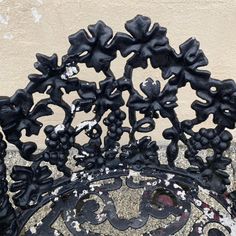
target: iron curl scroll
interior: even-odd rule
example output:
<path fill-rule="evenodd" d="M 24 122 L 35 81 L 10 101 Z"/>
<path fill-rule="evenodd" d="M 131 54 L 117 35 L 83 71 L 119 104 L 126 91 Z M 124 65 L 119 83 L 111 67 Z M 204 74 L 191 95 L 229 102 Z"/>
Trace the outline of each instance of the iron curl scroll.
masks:
<path fill-rule="evenodd" d="M 37 62 L 33 65 L 41 73 L 28 75 L 30 81 L 24 89 L 19 89 L 10 97 L 0 97 L 0 161 L 0 236 L 17 236 L 31 217 L 47 203 L 52 202 L 51 211 L 38 224 L 26 231 L 24 235 L 64 235 L 52 227 L 53 222 L 61 215 L 68 230 L 74 235 L 101 235 L 83 228 L 85 221 L 97 226 L 108 220 L 114 228 L 122 231 L 142 228 L 151 216 L 158 220 L 174 214 L 176 220 L 164 228 L 158 228 L 143 235 L 172 235 L 181 230 L 191 217 L 191 205 L 195 206 L 205 214 L 205 219 L 194 222 L 189 236 L 203 235 L 204 229 L 209 223 L 220 224 L 229 235 L 236 229 L 236 191 L 226 187 L 230 184 L 228 169 L 232 159 L 224 153 L 230 148 L 233 137 L 229 130 L 234 129 L 236 120 L 236 83 L 232 80 L 219 80 L 212 78 L 210 72 L 199 68 L 207 65 L 208 61 L 196 39 L 191 38 L 180 45 L 178 54 L 170 45 L 165 28 L 156 23 L 151 26 L 151 20 L 147 17 L 139 15 L 124 24 L 127 32 L 119 32 L 114 35 L 112 29 L 101 21 L 88 27 L 88 32 L 83 29 L 69 37 L 70 47 L 60 62 L 57 55 L 48 56 L 41 54 L 36 54 Z M 117 214 L 115 205 L 109 194 L 110 191 L 117 191 L 122 185 L 122 177 L 129 188 L 143 188 L 144 192 L 140 204 L 140 214 L 137 218 L 121 219 Z M 189 84 L 199 99 L 192 102 L 191 107 L 195 112 L 195 118 L 180 120 L 176 111 L 179 90 Z M 159 118 L 167 119 L 172 126 L 163 131 L 162 135 L 169 143 L 166 148 L 166 165 L 160 162 L 158 141 L 148 136 L 137 138 L 137 133 L 148 133 L 154 130 Z M 133 71 L 137 68 L 145 69 L 149 66 L 159 69 L 165 84 L 162 88 L 160 81 L 147 78 L 140 84 L 140 91 L 134 88 Z M 7 155 L 7 143 L 13 144 L 19 150 L 20 156 L 31 165 L 14 165 L 8 177 L 5 162 Z M 37 119 L 54 114 L 51 105 L 62 108 L 64 116 L 61 124 L 56 125 L 48 124 L 44 125 Z M 84 64 L 89 68 L 94 68 L 103 78 L 99 81 L 90 82 L 79 79 L 80 64 Z M 38 135 L 42 129 L 46 136 L 46 148 L 39 152 L 36 143 L 22 141 L 23 130 L 27 136 Z M 116 78 L 110 66 L 117 56 L 117 52 L 127 59 L 122 77 Z M 223 214 L 200 199 L 197 193 L 204 190 L 226 210 L 228 215 Z M 189 164 L 189 168 L 181 168 L 175 164 L 179 157 L 179 145 L 185 146 L 184 161 Z M 74 126 L 72 121 L 82 112 L 93 113 L 93 118 Z M 80 170 L 76 172 L 67 165 L 72 147 L 78 153 L 72 158 Z M 105 205 L 100 214 L 96 213 L 100 206 L 95 200 L 84 200 L 92 195 L 98 196 Z M 194 129 L 213 116 L 214 128 Z M 64 98 L 64 93 L 69 94 L 73 92 L 78 95 L 70 105 Z M 220 229 L 214 227 L 208 230 L 208 235 L 226 235 Z M 45 99 L 35 102 L 34 93 L 46 94 Z M 134 175 L 154 178 L 137 182 L 133 180 Z M 114 183 L 95 185 L 94 183 L 106 179 L 113 179 Z M 88 137 L 88 143 L 78 142 L 81 133 Z M 55 166 L 62 176 L 56 179 L 51 166 Z M 201 150 L 213 150 L 205 159 L 201 155 Z M 121 138 L 127 133 L 130 141 L 124 145 Z M 128 99 L 125 99 L 124 93 L 129 93 Z M 84 203 L 78 209 L 78 202 Z M 9 177 L 13 183 L 8 183 Z"/>

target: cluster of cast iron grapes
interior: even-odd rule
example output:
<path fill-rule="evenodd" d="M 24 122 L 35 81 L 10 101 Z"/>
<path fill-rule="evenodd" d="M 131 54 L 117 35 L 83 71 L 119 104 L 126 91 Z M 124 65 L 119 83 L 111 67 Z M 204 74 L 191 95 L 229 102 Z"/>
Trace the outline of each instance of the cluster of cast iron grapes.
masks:
<path fill-rule="evenodd" d="M 57 165 L 58 169 L 58 170 L 63 171 L 63 170 L 68 159 L 69 151 L 72 147 L 74 143 L 75 139 L 74 135 L 75 133 L 75 129 L 71 126 L 67 129 L 60 130 L 56 132 L 54 126 L 50 125 L 46 126 L 48 127 L 45 127 L 44 131 L 47 137 L 45 143 L 47 146 L 47 148 L 43 155 L 45 161 L 47 161 L 51 164 L 53 165 Z"/>
<path fill-rule="evenodd" d="M 204 148 L 208 148 L 211 147 L 215 150 L 220 150 L 218 151 L 222 152 L 227 149 L 230 145 L 230 141 L 232 140 L 232 135 L 228 131 L 224 131 L 219 135 L 216 134 L 216 130 L 212 129 L 208 129 L 202 128 L 189 140 L 191 141 L 193 146 L 198 150 L 200 150 Z"/>
<path fill-rule="evenodd" d="M 108 128 L 109 131 L 108 136 L 112 139 L 118 141 L 122 135 L 123 133 L 122 126 L 123 122 L 126 118 L 126 116 L 125 112 L 124 112 L 119 109 L 117 109 L 109 114 L 107 118 L 104 119 L 104 124 L 109 127 Z"/>

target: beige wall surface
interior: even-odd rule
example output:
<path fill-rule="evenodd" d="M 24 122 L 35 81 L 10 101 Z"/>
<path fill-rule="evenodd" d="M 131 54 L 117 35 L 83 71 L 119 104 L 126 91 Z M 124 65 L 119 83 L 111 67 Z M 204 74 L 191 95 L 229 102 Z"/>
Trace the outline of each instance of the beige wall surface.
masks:
<path fill-rule="evenodd" d="M 132 0 L 101 0 L 99 1 L 91 0 L 0 0 L 0 81 L 1 95 L 12 95 L 17 88 L 24 88 L 28 81 L 27 75 L 35 72 L 33 65 L 35 61 L 35 54 L 38 52 L 50 55 L 55 52 L 60 56 L 65 55 L 69 45 L 67 36 L 74 33 L 90 24 L 94 24 L 97 20 L 101 19 L 114 30 L 114 33 L 118 31 L 124 31 L 124 23 L 138 14 L 142 14 L 150 17 L 153 22 L 157 22 L 168 29 L 168 37 L 172 46 L 178 51 L 178 46 L 190 37 L 195 37 L 201 42 L 201 48 L 205 53 L 209 60 L 209 66 L 206 68 L 212 72 L 212 77 L 219 79 L 235 78 L 236 70 L 236 0 Z M 189 107 L 195 96 L 193 92 L 190 88 L 184 90 L 179 96 L 179 107 L 178 109 L 180 118 L 193 117 L 194 113 Z M 146 70 L 139 69 L 135 70 L 136 86 L 149 75 L 156 79 L 160 79 L 160 73 L 150 69 Z M 82 67 L 80 78 L 91 80 L 99 78 L 93 70 Z M 124 62 L 118 60 L 113 66 L 116 75 L 120 76 L 123 71 Z M 51 118 L 45 121 L 49 123 L 61 123 L 60 111 Z M 158 134 L 164 127 L 168 127 L 169 123 L 162 121 L 163 125 L 158 125 L 154 135 Z"/>

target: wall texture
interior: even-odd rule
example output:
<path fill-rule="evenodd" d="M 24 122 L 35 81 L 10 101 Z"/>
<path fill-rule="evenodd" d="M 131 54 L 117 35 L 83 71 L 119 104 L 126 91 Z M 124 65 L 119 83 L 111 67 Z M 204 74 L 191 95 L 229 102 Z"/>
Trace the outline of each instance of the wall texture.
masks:
<path fill-rule="evenodd" d="M 207 69 L 211 71 L 214 78 L 221 79 L 235 78 L 236 70 L 236 45 L 235 41 L 236 31 L 236 0 L 132 0 L 117 0 L 113 1 L 109 0 L 25 0 L 21 1 L 15 0 L 0 0 L 0 81 L 1 95 L 12 95 L 16 89 L 25 87 L 28 81 L 27 75 L 34 72 L 33 63 L 35 60 L 35 53 L 38 52 L 50 55 L 55 52 L 60 56 L 65 55 L 69 45 L 67 36 L 90 24 L 94 24 L 97 20 L 101 19 L 108 25 L 113 28 L 114 32 L 124 30 L 124 26 L 125 21 L 131 19 L 138 14 L 142 14 L 150 17 L 153 22 L 158 22 L 163 26 L 167 27 L 170 43 L 178 52 L 178 46 L 187 39 L 192 36 L 196 37 L 201 43 L 201 47 L 210 61 Z M 180 105 L 178 109 L 180 113 L 180 117 L 193 116 L 194 112 L 190 109 L 190 105 L 194 98 L 194 93 L 190 89 L 180 93 L 179 97 Z M 138 69 L 135 73 L 137 85 L 148 76 L 152 76 L 155 79 L 160 79 L 160 73 L 150 69 L 146 70 Z M 100 78 L 93 70 L 81 67 L 80 79 L 95 80 Z M 118 77 L 122 74 L 123 70 L 124 61 L 120 59 L 111 65 Z M 61 123 L 60 110 L 50 119 L 50 123 Z M 164 120 L 162 125 L 158 126 L 155 135 L 168 125 Z M 208 125 L 211 126 L 210 120 Z"/>

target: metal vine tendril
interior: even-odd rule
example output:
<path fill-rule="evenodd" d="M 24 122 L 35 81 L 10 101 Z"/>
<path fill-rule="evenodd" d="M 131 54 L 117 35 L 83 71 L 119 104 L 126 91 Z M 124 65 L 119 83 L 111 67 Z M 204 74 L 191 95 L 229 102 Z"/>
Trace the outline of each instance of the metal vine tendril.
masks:
<path fill-rule="evenodd" d="M 117 229 L 124 230 L 130 228 L 137 229 L 143 227 L 151 216 L 157 219 L 167 217 L 172 214 L 176 217 L 176 221 L 165 227 L 156 229 L 143 235 L 170 235 L 176 233 L 189 221 L 192 203 L 203 212 L 207 211 L 207 221 L 199 220 L 195 222 L 189 235 L 201 235 L 207 223 L 219 223 L 230 233 L 235 225 L 233 219 L 227 219 L 219 212 L 199 199 L 198 194 L 199 189 L 203 188 L 225 208 L 233 218 L 236 214 L 236 191 L 227 191 L 227 185 L 231 184 L 226 169 L 232 160 L 224 153 L 231 146 L 232 136 L 228 129 L 234 129 L 236 120 L 236 83 L 232 80 L 220 81 L 212 78 L 210 72 L 199 69 L 209 63 L 199 46 L 199 42 L 192 37 L 179 46 L 181 52 L 177 53 L 169 44 L 165 29 L 156 23 L 150 29 L 151 21 L 148 17 L 139 15 L 126 23 L 125 27 L 128 33 L 117 32 L 114 36 L 111 28 L 101 21 L 87 27 L 90 34 L 83 29 L 69 37 L 70 48 L 59 64 L 57 54 L 50 56 L 36 54 L 37 60 L 34 66 L 41 74 L 30 74 L 27 87 L 17 90 L 12 97 L 0 97 L 0 124 L 4 137 L 0 132 L 0 235 L 9 236 L 17 236 L 31 216 L 47 203 L 53 201 L 52 211 L 37 225 L 27 231 L 25 235 L 63 235 L 51 226 L 61 214 L 69 231 L 74 235 L 101 235 L 82 228 L 82 223 L 100 224 L 107 220 Z M 118 217 L 114 203 L 108 193 L 122 187 L 121 176 L 125 177 L 127 186 L 131 188 L 145 188 L 140 205 L 140 216 L 134 219 L 125 220 Z M 56 126 L 48 125 L 44 128 L 46 149 L 36 154 L 37 146 L 34 142 L 25 142 L 21 140 L 23 129 L 27 136 L 38 135 L 43 125 L 37 118 L 53 115 L 50 105 L 55 105 L 64 110 L 64 120 Z M 179 120 L 176 112 L 178 91 L 188 83 L 201 100 L 194 101 L 191 106 L 197 116 L 193 119 Z M 159 146 L 156 141 L 147 136 L 136 140 L 136 133 L 148 133 L 155 129 L 155 124 L 159 117 L 168 119 L 172 126 L 163 131 L 163 137 L 169 141 L 166 151 L 167 165 L 161 164 L 158 155 Z M 5 162 L 7 142 L 16 145 L 22 158 L 30 162 L 30 166 L 14 165 L 10 177 L 14 181 L 9 190 L 14 193 L 12 198 L 16 208 L 10 203 Z M 144 69 L 148 67 L 148 59 L 153 68 L 159 68 L 166 85 L 162 88 L 160 82 L 147 77 L 140 86 L 143 95 L 134 88 L 132 74 L 133 70 L 140 67 Z M 105 78 L 98 83 L 84 81 L 77 78 L 80 63 L 85 63 L 88 68 L 92 67 L 97 72 L 103 72 Z M 116 78 L 111 69 L 110 65 L 117 55 L 118 50 L 123 57 L 128 57 L 122 78 Z M 185 157 L 191 167 L 184 169 L 176 166 L 180 144 L 186 146 Z M 94 119 L 81 122 L 78 126 L 73 127 L 72 122 L 77 113 L 94 111 Z M 74 158 L 76 165 L 83 169 L 75 173 L 67 164 L 70 148 L 76 149 L 78 153 Z M 85 196 L 98 195 L 106 205 L 99 216 L 96 212 L 100 205 L 93 200 L 84 201 Z M 216 128 L 204 128 L 194 131 L 195 127 L 208 119 L 211 114 Z M 66 93 L 77 92 L 78 97 L 69 105 L 63 98 L 63 89 Z M 152 181 L 133 182 L 133 173 L 138 173 L 143 176 L 155 178 Z M 63 173 L 63 177 L 56 179 L 52 176 L 52 172 L 45 162 L 56 166 L 59 172 Z M 114 184 L 104 184 L 95 187 L 91 185 L 93 182 L 110 178 L 114 179 Z M 90 140 L 84 144 L 78 143 L 75 138 L 84 132 Z M 46 93 L 48 97 L 35 103 L 33 97 L 34 93 Z M 213 228 L 208 231 L 208 235 L 225 235 L 220 229 Z M 119 142 L 125 132 L 129 134 L 129 144 L 123 145 Z M 213 149 L 214 151 L 204 159 L 200 154 L 200 150 Z M 78 213 L 74 213 L 78 202 L 83 202 Z M 126 102 L 122 96 L 125 91 L 130 94 Z M 156 199 L 159 208 L 153 207 L 153 199 Z M 130 126 L 126 127 L 123 122 L 128 118 Z M 124 110 L 124 106 L 128 106 L 128 114 Z M 136 114 L 141 114 L 143 118 L 138 119 Z M 102 129 L 101 122 L 107 127 Z"/>

